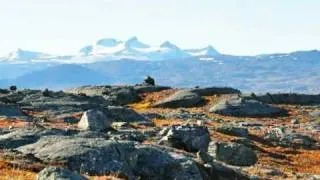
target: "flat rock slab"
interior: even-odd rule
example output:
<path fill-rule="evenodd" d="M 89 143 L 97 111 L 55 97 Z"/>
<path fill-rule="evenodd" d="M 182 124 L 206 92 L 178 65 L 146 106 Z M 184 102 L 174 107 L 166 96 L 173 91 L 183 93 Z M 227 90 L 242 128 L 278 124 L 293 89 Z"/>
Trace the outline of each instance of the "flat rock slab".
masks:
<path fill-rule="evenodd" d="M 104 107 L 104 111 L 108 116 L 109 117 L 113 119 L 113 122 L 135 122 L 144 121 L 148 121 L 148 119 L 135 111 L 129 108 L 121 106 L 109 106 L 105 108 Z"/>
<path fill-rule="evenodd" d="M 229 116 L 244 117 L 272 117 L 277 116 L 286 115 L 286 111 L 283 109 L 266 104 L 263 103 L 255 100 L 248 100 L 236 97 L 232 97 L 232 98 L 225 100 L 223 100 L 211 108 L 209 111 L 213 113 Z"/>
<path fill-rule="evenodd" d="M 156 86 L 145 85 L 141 85 L 139 86 L 134 86 L 134 89 L 139 93 L 148 93 L 157 92 L 165 90 L 171 89 L 171 87 L 164 86 L 154 85 Z"/>
<path fill-rule="evenodd" d="M 205 88 L 196 88 L 191 90 L 191 92 L 193 92 L 199 94 L 201 96 L 210 96 L 222 94 L 240 94 L 241 92 L 242 91 L 233 88 L 227 87 L 209 87 Z"/>
<path fill-rule="evenodd" d="M 3 149 L 12 149 L 29 144 L 35 143 L 37 141 L 42 137 L 51 135 L 55 135 L 66 136 L 74 134 L 74 132 L 70 131 L 66 131 L 58 129 L 51 129 L 31 128 L 28 128 L 24 129 L 18 129 L 0 136 L 0 148 Z"/>
<path fill-rule="evenodd" d="M 18 105 L 8 104 L 4 104 L 0 103 L 0 118 L 5 119 L 14 119 L 23 120 L 27 120 L 29 119 L 20 108 Z"/>
<path fill-rule="evenodd" d="M 98 97 L 99 96 L 88 97 L 90 96 L 82 96 L 60 92 L 50 92 L 50 96 L 44 96 L 42 92 L 31 94 L 24 97 L 19 103 L 22 109 L 26 109 L 41 112 L 45 112 L 49 115 L 56 116 L 64 114 L 69 114 L 78 112 L 82 112 L 91 109 L 100 109 L 106 106 L 110 105 L 102 96 Z"/>
<path fill-rule="evenodd" d="M 258 100 L 259 101 L 270 104 L 286 104 L 305 105 L 319 105 L 320 103 L 320 94 L 316 95 L 308 94 L 304 94 L 286 93 L 282 93 L 274 94 L 266 93 L 268 94 L 260 95 L 256 95 L 252 94 L 251 96 L 246 96 L 245 98 Z"/>
<path fill-rule="evenodd" d="M 205 100 L 202 97 L 196 93 L 192 92 L 188 90 L 181 90 L 177 92 L 169 97 L 162 100 L 154 104 L 153 107 L 162 108 L 171 108 L 190 107 L 194 107 L 200 104 Z"/>

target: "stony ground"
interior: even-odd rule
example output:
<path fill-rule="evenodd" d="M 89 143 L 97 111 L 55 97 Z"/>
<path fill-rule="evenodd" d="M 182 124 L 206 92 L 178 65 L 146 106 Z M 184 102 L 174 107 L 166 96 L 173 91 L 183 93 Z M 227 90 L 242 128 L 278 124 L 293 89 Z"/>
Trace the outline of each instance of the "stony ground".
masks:
<path fill-rule="evenodd" d="M 205 89 L 183 90 L 149 86 L 145 87 L 107 87 L 84 87 L 63 92 L 24 91 L 16 92 L 3 92 L 0 96 L 0 175 L 1 179 L 45 179 L 49 177 L 62 177 L 63 173 L 68 177 L 94 179 L 253 179 L 320 179 L 320 103 L 315 100 L 318 96 L 307 102 L 300 103 L 303 97 L 293 96 L 297 99 L 290 99 L 289 103 L 265 103 L 253 94 L 249 98 L 234 91 L 223 89 Z M 66 169 L 44 169 L 47 167 L 60 167 Z M 238 101 L 233 101 L 232 98 L 242 98 Z M 80 167 L 76 163 L 84 161 Z M 103 114 L 95 113 L 97 110 Z"/>

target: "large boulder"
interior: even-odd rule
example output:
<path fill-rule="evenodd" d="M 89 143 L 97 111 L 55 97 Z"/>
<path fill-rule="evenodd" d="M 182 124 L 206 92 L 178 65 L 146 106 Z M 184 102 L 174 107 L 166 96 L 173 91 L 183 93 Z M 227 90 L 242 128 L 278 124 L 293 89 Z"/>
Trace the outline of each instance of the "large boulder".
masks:
<path fill-rule="evenodd" d="M 189 152 L 196 152 L 200 151 L 205 152 L 207 151 L 210 140 L 210 136 L 209 132 L 207 128 L 203 126 L 195 126 L 187 125 L 185 126 L 174 126 L 168 127 L 162 131 L 160 135 L 164 135 L 163 136 L 159 142 L 159 144 L 170 146 L 176 148 L 185 150 Z"/>
<path fill-rule="evenodd" d="M 257 161 L 257 156 L 255 152 L 253 150 L 242 144 L 234 143 L 217 143 L 211 142 L 209 148 L 209 154 L 216 158 L 218 160 L 226 163 L 231 165 L 240 166 L 250 166 L 256 163 Z"/>
<path fill-rule="evenodd" d="M 222 94 L 240 94 L 241 92 L 242 91 L 233 88 L 225 87 L 209 87 L 205 88 L 196 88 L 191 90 L 191 92 L 193 92 L 199 94 L 201 96 L 210 96 Z"/>
<path fill-rule="evenodd" d="M 188 90 L 181 90 L 177 92 L 169 97 L 162 100 L 154 104 L 153 107 L 170 108 L 189 107 L 193 107 L 199 105 L 202 101 L 203 103 L 203 98 L 196 93 L 194 93 Z"/>
<path fill-rule="evenodd" d="M 244 98 L 250 99 L 254 99 L 265 103 L 272 104 L 288 104 L 307 105 L 311 105 L 320 104 L 320 94 L 316 95 L 306 94 L 284 93 L 273 94 L 267 93 L 268 94 L 260 95 L 251 94 L 251 96 L 245 96 Z"/>
<path fill-rule="evenodd" d="M 266 104 L 263 103 L 255 100 L 248 100 L 236 97 L 232 97 L 232 98 L 224 100 L 213 106 L 209 111 L 213 113 L 229 116 L 248 117 L 270 117 L 284 115 L 286 114 L 286 111 L 283 109 Z"/>
<path fill-rule="evenodd" d="M 39 172 L 37 176 L 37 180 L 87 180 L 87 178 L 71 171 L 65 168 L 59 167 L 48 167 Z"/>
<path fill-rule="evenodd" d="M 194 180 L 203 179 L 203 174 L 197 163 L 191 158 L 184 155 L 158 148 L 151 145 L 143 145 L 127 141 L 119 141 L 107 140 L 99 138 L 57 137 L 42 137 L 38 142 L 18 148 L 17 150 L 25 154 L 31 154 L 43 161 L 48 163 L 61 162 L 65 162 L 67 168 L 71 170 L 71 171 L 80 172 L 90 175 L 104 175 L 108 173 L 119 173 L 129 179 L 136 179 L 140 177 L 142 179 L 194 179 Z"/>
<path fill-rule="evenodd" d="M 81 130 L 99 131 L 103 131 L 107 130 L 111 128 L 112 120 L 111 118 L 106 116 L 102 111 L 96 110 L 89 110 L 85 112 L 84 113 L 78 124 L 78 128 L 83 129 Z"/>

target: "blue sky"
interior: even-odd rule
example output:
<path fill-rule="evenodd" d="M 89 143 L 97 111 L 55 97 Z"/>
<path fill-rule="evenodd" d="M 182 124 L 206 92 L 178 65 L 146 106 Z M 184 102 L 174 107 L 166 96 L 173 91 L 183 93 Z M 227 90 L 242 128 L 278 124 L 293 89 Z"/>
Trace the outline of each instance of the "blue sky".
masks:
<path fill-rule="evenodd" d="M 201 47 L 210 44 L 221 52 L 230 54 L 247 55 L 278 52 L 288 52 L 298 50 L 320 49 L 320 0 L 314 0 L 180 0 L 47 0 L 0 0 L 0 56 L 18 48 L 63 54 L 77 52 L 81 47 L 90 44 L 101 38 L 112 37 L 124 40 L 136 35 L 142 41 L 149 44 L 160 44 L 167 39 L 183 48 Z"/>

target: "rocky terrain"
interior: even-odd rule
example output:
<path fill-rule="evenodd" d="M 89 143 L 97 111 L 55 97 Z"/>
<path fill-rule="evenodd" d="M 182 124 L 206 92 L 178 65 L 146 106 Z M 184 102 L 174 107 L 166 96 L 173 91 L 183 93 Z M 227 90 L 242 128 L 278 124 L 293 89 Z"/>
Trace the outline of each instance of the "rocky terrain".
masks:
<path fill-rule="evenodd" d="M 47 90 L 22 90 L 14 88 L 0 90 L 0 179 L 37 179 L 41 180 L 54 179 L 179 179 L 206 179 L 320 179 L 320 95 L 290 94 L 268 94 L 263 95 L 243 94 L 238 89 L 217 87 L 205 88 L 179 89 L 154 85 L 154 81 L 147 81 L 142 84 L 133 86 L 85 86 L 57 92 Z"/>

